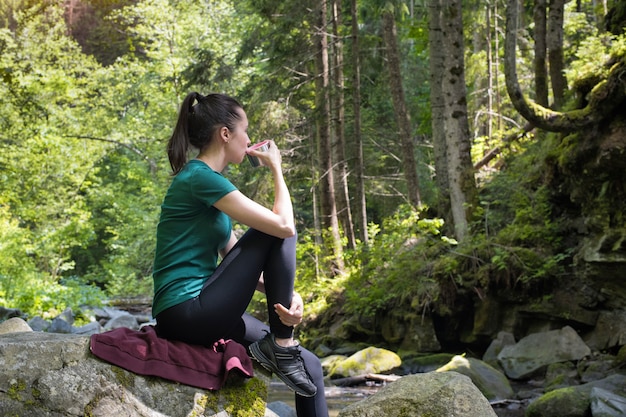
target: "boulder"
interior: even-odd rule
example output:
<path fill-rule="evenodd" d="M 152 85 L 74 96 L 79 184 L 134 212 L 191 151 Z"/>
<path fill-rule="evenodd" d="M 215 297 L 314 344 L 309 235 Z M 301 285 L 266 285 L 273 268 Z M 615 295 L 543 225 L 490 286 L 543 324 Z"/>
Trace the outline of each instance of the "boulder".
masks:
<path fill-rule="evenodd" d="M 322 368 L 325 374 L 328 375 L 332 370 L 334 368 L 339 364 L 348 358 L 344 355 L 331 355 L 326 357 L 325 357 L 320 360 L 321 362 Z"/>
<path fill-rule="evenodd" d="M 566 387 L 579 385 L 579 377 L 578 370 L 575 364 L 571 362 L 558 362 L 560 363 L 549 364 L 546 370 L 544 382 L 544 388 L 546 392 Z M 596 379 L 602 379 L 601 377 Z"/>
<path fill-rule="evenodd" d="M 592 356 L 581 361 L 576 364 L 576 370 L 578 374 L 578 378 L 582 384 L 603 379 L 610 375 L 614 374 L 616 369 L 620 369 L 623 365 L 616 356 L 606 353 L 595 352 Z"/>
<path fill-rule="evenodd" d="M 139 329 L 139 324 L 138 320 L 134 316 L 129 313 L 123 313 L 112 318 L 108 321 L 104 327 L 106 331 L 124 327 L 136 330 Z"/>
<path fill-rule="evenodd" d="M 50 322 L 46 320 L 39 316 L 36 316 L 28 320 L 28 324 L 34 332 L 35 331 L 47 331 L 47 330 L 50 326 Z"/>
<path fill-rule="evenodd" d="M 591 354 L 591 350 L 571 327 L 566 326 L 561 329 L 531 334 L 523 338 L 514 345 L 505 346 L 498 355 L 498 361 L 507 376 L 512 379 L 522 379 L 530 377 L 544 370 L 549 364 L 568 361 L 578 361 Z"/>
<path fill-rule="evenodd" d="M 449 363 L 436 370 L 439 372 L 457 372 L 467 376 L 471 379 L 474 384 L 488 400 L 492 401 L 514 399 L 515 395 L 506 376 L 501 372 L 482 361 L 478 359 L 455 355 Z"/>
<path fill-rule="evenodd" d="M 267 405 L 266 417 L 268 417 L 268 415 L 271 411 L 275 416 L 284 417 L 297 417 L 296 411 L 291 407 L 285 403 L 281 401 L 275 401 L 268 404 Z"/>
<path fill-rule="evenodd" d="M 14 317 L 0 323 L 0 334 L 26 332 L 32 332 L 32 329 L 27 322 L 22 319 L 17 317 Z"/>
<path fill-rule="evenodd" d="M 600 312 L 594 329 L 584 336 L 585 343 L 592 349 L 599 351 L 615 348 L 621 346 L 626 345 L 626 311 L 622 309 L 614 311 L 602 311 Z"/>
<path fill-rule="evenodd" d="M 530 403 L 526 411 L 526 417 L 588 417 L 590 409 L 592 405 L 598 409 L 606 410 L 609 406 L 613 408 L 616 404 L 616 399 L 626 396 L 626 376 L 615 374 L 604 379 L 577 386 L 558 389 L 547 393 Z M 612 414 L 595 414 L 594 412 L 593 417 L 609 416 Z"/>
<path fill-rule="evenodd" d="M 434 371 L 451 361 L 455 355 L 450 353 L 436 353 L 438 354 L 418 355 L 411 355 L 403 356 L 401 368 L 403 375 L 419 373 L 426 373 Z"/>
<path fill-rule="evenodd" d="M 1 306 L 0 307 L 0 321 L 3 321 L 11 318 L 23 316 L 21 310 L 13 308 L 8 308 Z"/>
<path fill-rule="evenodd" d="M 400 366 L 402 362 L 400 357 L 394 352 L 384 349 L 373 347 L 369 347 L 355 353 L 344 360 L 338 361 L 329 373 L 330 378 L 336 378 L 357 376 L 372 373 L 384 373 Z"/>
<path fill-rule="evenodd" d="M 500 368 L 497 358 L 498 355 L 502 350 L 505 346 L 514 345 L 516 342 L 513 334 L 505 331 L 500 331 L 497 336 L 490 344 L 484 353 L 482 359 L 483 361 L 496 368 Z"/>
<path fill-rule="evenodd" d="M 593 387 L 590 394 L 591 404 L 591 409 L 593 417 L 622 417 L 626 415 L 626 397 L 619 395 L 598 387 Z"/>
<path fill-rule="evenodd" d="M 467 376 L 454 372 L 448 372 L 442 373 L 432 372 L 425 374 L 417 374 L 404 377 L 384 387 L 380 391 L 364 400 L 351 404 L 339 412 L 338 417 L 414 417 L 437 416 L 490 417 L 497 417 L 488 401 L 476 387 Z"/>
<path fill-rule="evenodd" d="M 220 391 L 207 391 L 158 378 L 138 375 L 102 361 L 89 352 L 89 336 L 32 332 L 0 334 L 0 416 L 70 417 L 75 416 L 108 417 L 117 415 L 126 417 L 229 416 L 233 415 L 264 416 L 270 378 L 268 374 L 255 367 L 255 377 L 248 380 L 230 380 Z"/>

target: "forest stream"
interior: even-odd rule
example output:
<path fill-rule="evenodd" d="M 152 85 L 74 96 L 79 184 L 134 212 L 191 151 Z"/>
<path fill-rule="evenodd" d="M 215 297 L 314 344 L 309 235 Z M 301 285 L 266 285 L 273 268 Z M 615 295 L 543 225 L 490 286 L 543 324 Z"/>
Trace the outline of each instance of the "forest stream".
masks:
<path fill-rule="evenodd" d="M 377 392 L 383 386 L 378 384 L 370 386 L 343 387 L 333 386 L 327 386 L 325 390 L 326 397 L 329 410 L 329 417 L 337 417 L 343 408 L 355 402 L 363 400 Z M 274 378 L 271 383 L 267 401 L 268 404 L 278 401 L 283 402 L 295 410 L 294 393 L 278 380 Z M 509 403 L 503 402 L 494 405 L 494 410 L 499 417 L 524 417 L 526 406 L 528 404 L 513 401 Z M 525 384 L 518 386 L 512 386 L 516 390 L 529 388 Z"/>
<path fill-rule="evenodd" d="M 380 386 L 338 387 L 326 387 L 325 392 L 329 410 L 329 417 L 337 417 L 341 409 L 352 403 L 362 400 L 376 393 L 380 388 Z M 295 409 L 294 395 L 293 392 L 277 379 L 273 379 L 271 383 L 267 401 L 269 404 L 276 401 L 282 402 Z"/>

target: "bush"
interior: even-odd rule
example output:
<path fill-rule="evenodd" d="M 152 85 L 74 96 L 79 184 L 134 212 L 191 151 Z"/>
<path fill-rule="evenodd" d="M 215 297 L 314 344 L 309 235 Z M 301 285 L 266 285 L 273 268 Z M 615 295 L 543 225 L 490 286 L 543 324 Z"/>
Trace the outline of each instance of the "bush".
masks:
<path fill-rule="evenodd" d="M 355 256 L 360 266 L 353 271 L 345 282 L 346 312 L 367 316 L 374 316 L 377 312 L 387 310 L 401 304 L 406 304 L 417 310 L 438 298 L 438 286 L 433 275 L 432 260 L 449 250 L 456 242 L 441 235 L 440 231 L 443 226 L 443 220 L 421 218 L 422 213 L 407 206 L 401 206 L 392 217 L 384 220 L 381 228 L 372 225 L 370 232 L 371 240 L 369 246 L 361 245 Z"/>

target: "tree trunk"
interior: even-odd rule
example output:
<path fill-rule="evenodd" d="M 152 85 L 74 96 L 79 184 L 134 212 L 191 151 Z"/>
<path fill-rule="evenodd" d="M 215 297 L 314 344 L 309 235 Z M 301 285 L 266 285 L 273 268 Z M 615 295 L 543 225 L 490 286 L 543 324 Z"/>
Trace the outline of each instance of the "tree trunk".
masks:
<path fill-rule="evenodd" d="M 356 221 L 357 227 L 361 241 L 367 244 L 369 239 L 368 234 L 367 214 L 365 193 L 364 176 L 365 174 L 363 156 L 363 146 L 361 132 L 361 119 L 360 108 L 361 104 L 360 91 L 360 59 L 358 16 L 357 0 L 351 0 L 351 15 L 352 21 L 351 25 L 352 33 L 352 56 L 353 72 L 352 93 L 354 120 L 354 126 L 355 158 L 354 168 L 355 166 L 356 199 L 355 203 Z"/>
<path fill-rule="evenodd" d="M 395 18 L 392 12 L 386 10 L 382 12 L 383 28 L 383 34 L 386 50 L 388 74 L 392 98 L 393 102 L 398 126 L 402 152 L 402 162 L 404 174 L 407 182 L 407 189 L 409 202 L 415 207 L 421 206 L 420 186 L 417 171 L 410 117 L 406 105 L 402 83 L 402 79 L 400 67 L 400 56 L 398 48 L 397 31 L 395 22 Z"/>
<path fill-rule="evenodd" d="M 547 41 L 550 76 L 554 101 L 554 108 L 558 110 L 562 108 L 565 100 L 564 96 L 567 89 L 567 81 L 564 74 L 563 39 L 564 1 L 565 0 L 549 0 L 549 17 L 547 27 Z"/>
<path fill-rule="evenodd" d="M 487 60 L 486 64 L 487 74 L 487 115 L 486 130 L 485 134 L 486 138 L 485 145 L 490 146 L 493 133 L 493 112 L 494 114 L 493 105 L 494 77 L 493 70 L 494 64 L 493 62 L 491 28 L 492 23 L 491 10 L 491 4 L 486 4 L 486 44 Z"/>
<path fill-rule="evenodd" d="M 336 172 L 335 179 L 338 217 L 348 242 L 348 246 L 352 249 L 356 249 L 356 240 L 353 226 L 348 184 L 348 170 L 345 149 L 345 112 L 343 58 L 343 42 L 341 30 L 341 0 L 332 0 L 332 4 L 331 8 L 333 16 L 332 20 L 333 24 L 333 45 L 334 71 L 332 71 L 334 82 L 333 96 L 334 106 L 334 144 L 333 148 L 336 162 L 335 166 Z"/>
<path fill-rule="evenodd" d="M 327 232 L 332 250 L 332 275 L 336 275 L 342 272 L 344 268 L 342 254 L 343 253 L 337 215 L 335 196 L 331 144 L 330 99 L 330 82 L 328 48 L 328 40 L 326 32 L 327 22 L 327 0 L 320 0 L 319 5 L 316 35 L 317 42 L 316 69 L 319 75 L 316 79 L 316 113 L 319 155 L 319 161 L 321 169 L 320 182 L 321 217 L 324 236 Z"/>
<path fill-rule="evenodd" d="M 438 190 L 438 215 L 445 220 L 446 227 L 454 224 L 450 211 L 451 207 L 450 200 L 446 149 L 443 113 L 444 109 L 442 86 L 444 67 L 444 54 L 441 21 L 441 0 L 429 0 L 428 10 L 429 24 L 429 52 L 431 123 L 435 163 L 435 179 Z M 454 230 L 447 230 L 451 234 Z"/>
<path fill-rule="evenodd" d="M 494 18 L 494 28 L 493 32 L 495 36 L 494 37 L 494 51 L 496 51 L 496 59 L 495 57 L 496 64 L 494 70 L 494 78 L 496 82 L 496 87 L 494 91 L 496 100 L 496 110 L 498 115 L 497 122 L 497 130 L 500 131 L 502 130 L 502 118 L 501 98 L 499 84 L 500 74 L 499 70 L 500 66 L 499 54 L 500 48 L 500 37 L 501 31 L 499 26 L 500 16 L 500 12 L 498 7 L 499 3 L 497 0 L 494 4 L 494 10 L 493 14 Z"/>
<path fill-rule="evenodd" d="M 470 151 L 471 147 L 467 114 L 467 102 L 464 69 L 464 50 L 461 0 L 449 0 L 442 8 L 442 20 L 444 52 L 444 65 L 442 89 L 444 100 L 444 120 L 446 139 L 446 154 L 452 215 L 456 237 L 459 241 L 463 241 L 467 234 L 470 215 L 475 205 L 476 187 Z"/>
<path fill-rule="evenodd" d="M 535 41 L 534 50 L 535 54 L 534 59 L 535 93 L 537 103 L 545 107 L 549 105 L 548 98 L 548 78 L 546 60 L 546 53 L 547 49 L 546 40 L 546 0 L 535 0 L 534 9 L 534 43 Z"/>

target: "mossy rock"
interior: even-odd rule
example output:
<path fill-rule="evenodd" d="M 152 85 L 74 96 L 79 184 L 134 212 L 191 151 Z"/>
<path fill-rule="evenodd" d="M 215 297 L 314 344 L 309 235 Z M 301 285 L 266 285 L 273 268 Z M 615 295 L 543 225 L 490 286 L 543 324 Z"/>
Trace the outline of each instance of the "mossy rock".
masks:
<path fill-rule="evenodd" d="M 468 376 L 485 397 L 490 400 L 503 400 L 514 398 L 514 393 L 507 378 L 503 373 L 484 362 L 478 359 L 465 357 L 460 355 L 455 355 L 451 361 L 437 370 L 437 372 L 456 372 Z"/>
<path fill-rule="evenodd" d="M 359 351 L 342 361 L 337 363 L 329 377 L 336 378 L 357 376 L 372 373 L 384 373 L 400 366 L 402 362 L 401 358 L 394 352 L 384 349 L 373 347 L 369 347 Z"/>

